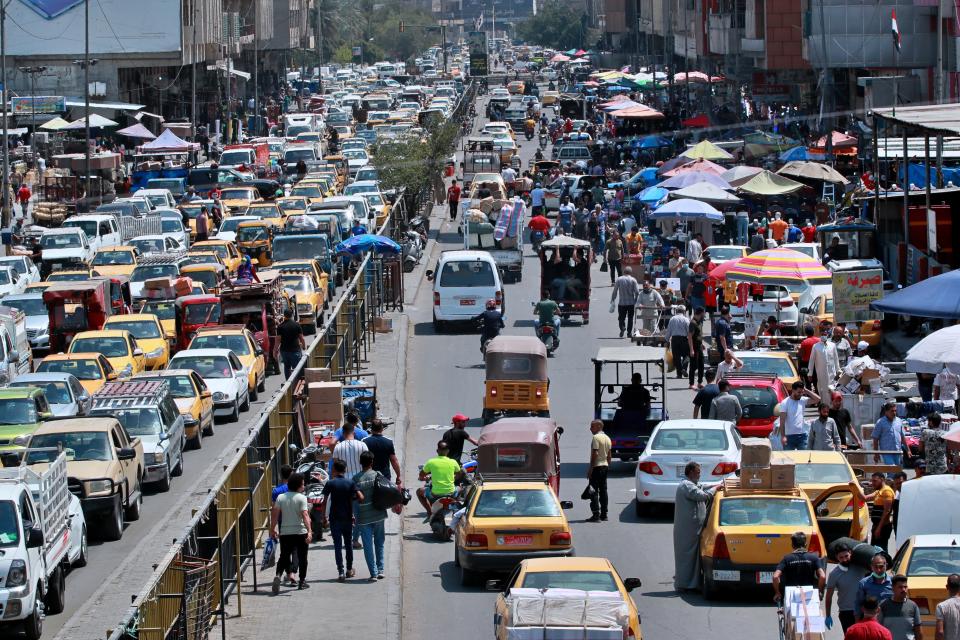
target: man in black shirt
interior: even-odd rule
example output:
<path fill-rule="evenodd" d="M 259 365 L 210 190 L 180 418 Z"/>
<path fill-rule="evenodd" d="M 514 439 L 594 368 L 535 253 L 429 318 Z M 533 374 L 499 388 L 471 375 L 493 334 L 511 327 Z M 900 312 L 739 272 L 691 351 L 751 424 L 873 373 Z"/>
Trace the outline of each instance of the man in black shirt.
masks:
<path fill-rule="evenodd" d="M 384 425 L 381 419 L 377 418 L 370 423 L 371 434 L 362 441 L 374 456 L 373 469 L 379 472 L 387 479 L 391 479 L 391 466 L 396 474 L 397 478 L 396 485 L 400 485 L 402 481 L 400 468 L 393 441 L 389 438 L 383 435 Z"/>
<path fill-rule="evenodd" d="M 782 558 L 773 575 L 772 581 L 775 594 L 774 599 L 779 602 L 782 597 L 784 587 L 795 586 L 816 586 L 821 592 L 824 588 L 826 576 L 820 562 L 820 557 L 816 554 L 807 552 L 807 538 L 805 533 L 797 531 L 790 537 L 793 551 Z"/>
<path fill-rule="evenodd" d="M 694 410 L 693 415 L 693 419 L 705 417 L 709 414 L 709 410 L 714 398 L 718 396 L 720 392 L 719 388 L 715 381 L 717 370 L 712 367 L 706 370 L 705 375 L 706 385 L 698 391 L 693 400 Z"/>
<path fill-rule="evenodd" d="M 277 333 L 280 338 L 279 352 L 284 368 L 284 376 L 287 380 L 302 357 L 302 352 L 306 347 L 302 329 L 298 322 L 292 319 L 293 313 L 291 308 L 284 311 L 284 321 L 277 327 Z"/>
<path fill-rule="evenodd" d="M 831 406 L 828 414 L 836 423 L 842 447 L 848 447 L 862 448 L 862 443 L 858 435 L 852 425 L 852 418 L 850 412 L 843 407 L 843 396 L 838 392 L 833 392 L 831 399 Z"/>
<path fill-rule="evenodd" d="M 449 449 L 448 457 L 460 463 L 462 457 L 464 442 L 468 441 L 477 446 L 477 441 L 470 436 L 466 429 L 468 417 L 462 414 L 458 414 L 452 417 L 452 428 L 448 430 L 443 434 L 442 439 L 448 443 Z"/>
<path fill-rule="evenodd" d="M 618 401 L 619 406 L 625 411 L 638 412 L 648 412 L 651 402 L 651 395 L 649 391 L 642 383 L 642 377 L 640 373 L 633 373 L 631 380 L 631 384 L 625 387 L 622 391 Z"/>

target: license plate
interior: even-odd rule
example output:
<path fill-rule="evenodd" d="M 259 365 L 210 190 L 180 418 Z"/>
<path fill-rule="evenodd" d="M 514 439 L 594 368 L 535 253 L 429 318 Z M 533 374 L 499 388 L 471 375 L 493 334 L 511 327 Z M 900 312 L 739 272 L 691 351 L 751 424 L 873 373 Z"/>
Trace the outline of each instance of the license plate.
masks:
<path fill-rule="evenodd" d="M 756 577 L 757 584 L 772 584 L 773 572 L 757 572 Z"/>
<path fill-rule="evenodd" d="M 507 535 L 502 537 L 502 544 L 508 546 L 528 546 L 533 544 L 533 536 L 529 535 Z"/>
<path fill-rule="evenodd" d="M 684 477 L 685 475 L 685 469 L 686 465 L 676 465 L 676 473 L 678 477 Z"/>
<path fill-rule="evenodd" d="M 475 305 L 476 301 L 475 299 L 460 299 L 460 301 L 459 302 L 461 306 L 470 306 Z"/>
<path fill-rule="evenodd" d="M 740 581 L 740 572 L 736 570 L 713 570 L 713 580 L 718 581 Z"/>

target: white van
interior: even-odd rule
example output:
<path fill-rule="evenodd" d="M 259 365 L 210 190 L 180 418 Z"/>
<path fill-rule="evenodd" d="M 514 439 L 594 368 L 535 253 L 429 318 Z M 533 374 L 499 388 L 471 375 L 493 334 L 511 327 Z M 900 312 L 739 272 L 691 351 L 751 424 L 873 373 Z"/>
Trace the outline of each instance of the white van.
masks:
<path fill-rule="evenodd" d="M 488 252 L 467 250 L 443 251 L 434 272 L 428 272 L 428 277 L 433 283 L 433 324 L 436 331 L 440 332 L 447 322 L 470 321 L 484 311 L 487 300 L 495 300 L 499 311 L 505 314 L 505 304 L 503 284 L 496 263 Z"/>
<path fill-rule="evenodd" d="M 896 542 L 901 545 L 912 536 L 932 534 L 960 534 L 960 511 L 956 508 L 960 503 L 960 477 L 950 474 L 942 475 L 931 475 L 905 482 L 901 488 Z"/>

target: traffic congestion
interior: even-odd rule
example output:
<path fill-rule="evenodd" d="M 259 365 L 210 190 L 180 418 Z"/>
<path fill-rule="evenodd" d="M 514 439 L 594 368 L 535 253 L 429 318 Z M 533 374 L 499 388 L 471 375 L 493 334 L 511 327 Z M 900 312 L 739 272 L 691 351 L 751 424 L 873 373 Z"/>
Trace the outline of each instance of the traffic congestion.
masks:
<path fill-rule="evenodd" d="M 482 41 L 487 73 L 471 75 L 474 42 L 428 47 L 408 61 L 340 64 L 288 72 L 279 99 L 258 96 L 265 115 L 209 135 L 169 127 L 120 151 L 112 135 L 99 142 L 117 178 L 94 197 L 49 186 L 80 175 L 68 163 L 27 161 L 0 263 L 0 548 L 2 623 L 35 640 L 46 623 L 68 630 L 68 592 L 108 578 L 111 565 L 138 552 L 122 540 L 165 547 L 145 525 L 165 520 L 174 500 L 200 505 L 198 479 L 246 446 L 250 479 L 244 492 L 268 501 L 243 524 L 249 558 L 234 547 L 237 594 L 270 594 L 243 607 L 264 620 L 344 599 L 341 583 L 370 583 L 360 601 L 401 611 L 387 636 L 428 637 L 459 624 L 469 636 L 501 640 L 691 636 L 742 627 L 744 637 L 960 640 L 960 554 L 957 550 L 958 373 L 951 270 L 927 253 L 922 266 L 891 242 L 883 215 L 911 199 L 948 210 L 952 188 L 900 190 L 896 167 L 859 159 L 853 130 L 772 129 L 763 119 L 738 128 L 676 121 L 674 83 L 694 84 L 690 71 L 669 81 L 659 69 L 608 68 L 584 50 L 552 50 L 495 37 Z M 709 75 L 687 90 L 687 110 L 721 95 Z M 368 317 L 361 309 L 370 289 L 394 297 Z M 361 620 L 335 619 L 335 637 L 355 637 Z M 209 596 L 205 630 L 229 617 Z M 396 417 L 376 377 L 395 380 Z M 938 227 L 933 210 L 904 224 Z M 262 428 L 263 440 L 242 440 Z"/>

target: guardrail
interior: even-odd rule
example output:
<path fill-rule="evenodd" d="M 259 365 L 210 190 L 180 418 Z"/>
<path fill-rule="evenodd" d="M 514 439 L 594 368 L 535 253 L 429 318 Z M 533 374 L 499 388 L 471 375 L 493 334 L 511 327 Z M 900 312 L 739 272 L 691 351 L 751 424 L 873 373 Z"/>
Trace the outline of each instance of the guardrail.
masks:
<path fill-rule="evenodd" d="M 329 320 L 301 362 L 264 411 L 264 415 L 227 465 L 213 490 L 195 512 L 194 517 L 155 570 L 151 580 L 137 596 L 115 629 L 106 637 L 110 640 L 205 640 L 218 616 L 222 639 L 226 640 L 224 606 L 230 596 L 236 594 L 238 615 L 242 615 L 242 597 L 239 587 L 247 570 L 253 565 L 252 584 L 258 586 L 255 550 L 268 533 L 272 488 L 279 483 L 279 467 L 289 463 L 289 444 L 302 448 L 307 437 L 302 402 L 294 395 L 306 367 L 329 367 L 334 378 L 358 374 L 375 338 L 372 319 L 393 305 L 388 298 L 397 278 L 402 292 L 402 268 L 395 277 L 390 260 L 368 253 L 330 315 Z M 377 233 L 386 233 L 392 220 L 389 216 Z"/>

